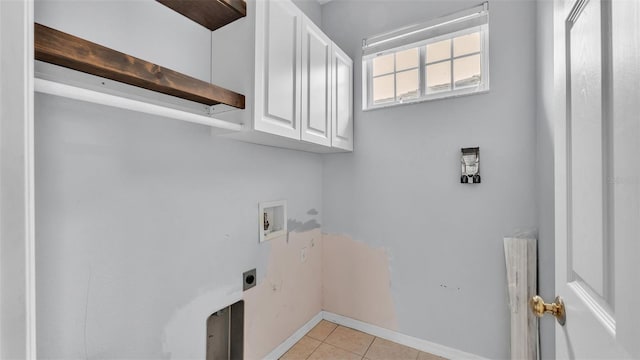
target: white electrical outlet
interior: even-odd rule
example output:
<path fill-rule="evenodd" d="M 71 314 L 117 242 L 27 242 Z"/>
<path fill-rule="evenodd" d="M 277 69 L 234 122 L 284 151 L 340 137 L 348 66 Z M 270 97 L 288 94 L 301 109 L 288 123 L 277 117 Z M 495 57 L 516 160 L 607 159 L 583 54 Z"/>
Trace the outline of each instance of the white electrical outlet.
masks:
<path fill-rule="evenodd" d="M 307 258 L 307 247 L 303 247 L 305 248 L 302 248 L 301 253 L 301 262 L 306 262 Z"/>

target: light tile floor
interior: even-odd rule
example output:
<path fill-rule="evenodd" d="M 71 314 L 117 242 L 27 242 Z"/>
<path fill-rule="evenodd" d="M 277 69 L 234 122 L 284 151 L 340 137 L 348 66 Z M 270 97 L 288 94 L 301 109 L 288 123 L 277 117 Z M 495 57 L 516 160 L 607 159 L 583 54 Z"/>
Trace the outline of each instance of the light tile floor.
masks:
<path fill-rule="evenodd" d="M 299 360 L 303 359 L 316 360 L 348 360 L 352 359 L 379 360 L 446 360 L 446 359 L 405 346 L 327 321 L 323 319 L 286 353 L 280 359 L 285 360 Z"/>

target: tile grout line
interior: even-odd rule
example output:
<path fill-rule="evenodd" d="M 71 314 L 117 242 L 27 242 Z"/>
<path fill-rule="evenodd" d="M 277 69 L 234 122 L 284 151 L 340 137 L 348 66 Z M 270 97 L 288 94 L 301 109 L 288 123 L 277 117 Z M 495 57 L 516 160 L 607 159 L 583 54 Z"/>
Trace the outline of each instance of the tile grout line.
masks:
<path fill-rule="evenodd" d="M 329 338 L 329 337 L 339 326 L 340 325 L 330 322 L 335 325 L 336 325 L 332 331 L 326 336 L 324 340 L 321 341 L 324 343 L 325 343 L 325 340 Z"/>
<path fill-rule="evenodd" d="M 324 342 L 322 342 L 326 344 L 337 348 L 350 353 L 353 354 L 360 356 L 361 359 L 364 359 L 369 349 L 375 340 L 376 337 L 370 334 L 365 333 L 361 331 L 348 327 L 337 324 L 335 325 L 337 325 L 332 332 L 336 330 L 337 328 L 341 326 L 345 328 L 365 334 L 369 335 L 373 337 L 373 339 L 369 345 L 368 346 L 363 355 L 354 352 L 347 349 L 342 348 L 336 345 L 331 344 Z M 327 336 L 328 340 L 329 336 Z"/>
<path fill-rule="evenodd" d="M 306 360 L 310 358 L 317 350 L 322 344 L 326 344 L 326 342 L 324 341 L 325 340 L 337 329 L 338 325 L 332 322 L 329 322 L 336 325 L 332 331 L 324 338 L 326 339 L 322 340 L 316 339 L 310 336 L 309 337 L 316 340 L 320 341 L 320 344 L 304 359 Z M 308 333 L 312 331 L 313 329 L 309 330 L 305 336 L 308 336 Z M 329 344 L 327 344 L 327 345 L 331 345 Z"/>
<path fill-rule="evenodd" d="M 317 350 L 322 344 L 324 342 L 320 342 L 320 344 L 316 347 L 314 349 L 305 359 L 305 360 L 310 358 Z M 312 339 L 315 339 L 311 337 L 309 337 Z M 306 333 L 305 336 L 307 336 Z M 316 338 L 315 340 L 317 340 Z"/>
<path fill-rule="evenodd" d="M 327 341 L 323 341 L 323 343 L 336 348 L 355 355 L 359 356 L 361 360 L 364 359 L 364 356 L 368 350 L 371 344 L 369 346 L 363 355 L 361 355 L 352 351 L 343 348 L 326 342 Z M 341 326 L 347 329 L 360 332 L 360 331 L 338 324 L 331 322 L 332 323 L 336 325 L 336 326 L 331 332 L 324 340 L 328 339 L 331 334 L 337 330 Z"/>
<path fill-rule="evenodd" d="M 373 343 L 377 337 L 375 335 L 373 339 L 367 348 L 362 358 L 364 359 L 366 355 L 371 347 Z"/>

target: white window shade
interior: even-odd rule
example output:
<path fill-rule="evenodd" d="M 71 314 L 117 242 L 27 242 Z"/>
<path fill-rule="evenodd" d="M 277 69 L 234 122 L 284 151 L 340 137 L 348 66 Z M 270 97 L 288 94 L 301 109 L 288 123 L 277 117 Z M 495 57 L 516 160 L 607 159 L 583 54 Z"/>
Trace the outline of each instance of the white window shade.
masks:
<path fill-rule="evenodd" d="M 470 28 L 488 24 L 488 1 L 478 6 L 420 24 L 414 25 L 371 37 L 363 40 L 363 59 L 394 49 L 410 45 L 432 38 Z"/>
<path fill-rule="evenodd" d="M 489 26 L 488 2 L 478 6 L 420 24 L 406 27 L 383 34 L 370 37 L 363 41 L 363 84 L 363 110 L 368 110 L 445 98 L 483 93 L 489 91 Z"/>

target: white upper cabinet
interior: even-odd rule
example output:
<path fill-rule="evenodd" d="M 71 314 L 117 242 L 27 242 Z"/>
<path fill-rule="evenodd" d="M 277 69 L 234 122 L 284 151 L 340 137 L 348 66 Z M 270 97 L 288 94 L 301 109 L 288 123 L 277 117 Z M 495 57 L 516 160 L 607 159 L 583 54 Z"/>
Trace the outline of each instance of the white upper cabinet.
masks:
<path fill-rule="evenodd" d="M 243 131 L 225 136 L 248 142 L 320 153 L 353 151 L 353 72 L 351 59 L 334 44 L 295 4 L 288 0 L 247 0 L 247 17 L 222 27 L 212 33 L 212 82 L 229 89 L 246 95 L 246 110 L 217 113 L 216 117 L 244 124 Z"/>
<path fill-rule="evenodd" d="M 331 84 L 332 60 L 332 42 L 322 31 L 309 20 L 305 19 L 302 29 L 302 89 L 301 140 L 331 147 L 331 102 L 332 88 Z"/>
<path fill-rule="evenodd" d="M 301 38 L 299 34 L 302 28 L 303 14 L 294 4 L 288 1 L 256 1 L 256 39 L 255 110 L 254 129 L 265 132 L 294 139 L 300 139 L 301 96 Z"/>
<path fill-rule="evenodd" d="M 349 151 L 353 151 L 353 61 L 337 46 L 333 43 L 331 55 L 332 71 L 332 104 L 331 108 L 332 114 L 332 134 L 331 143 L 333 147 Z"/>

